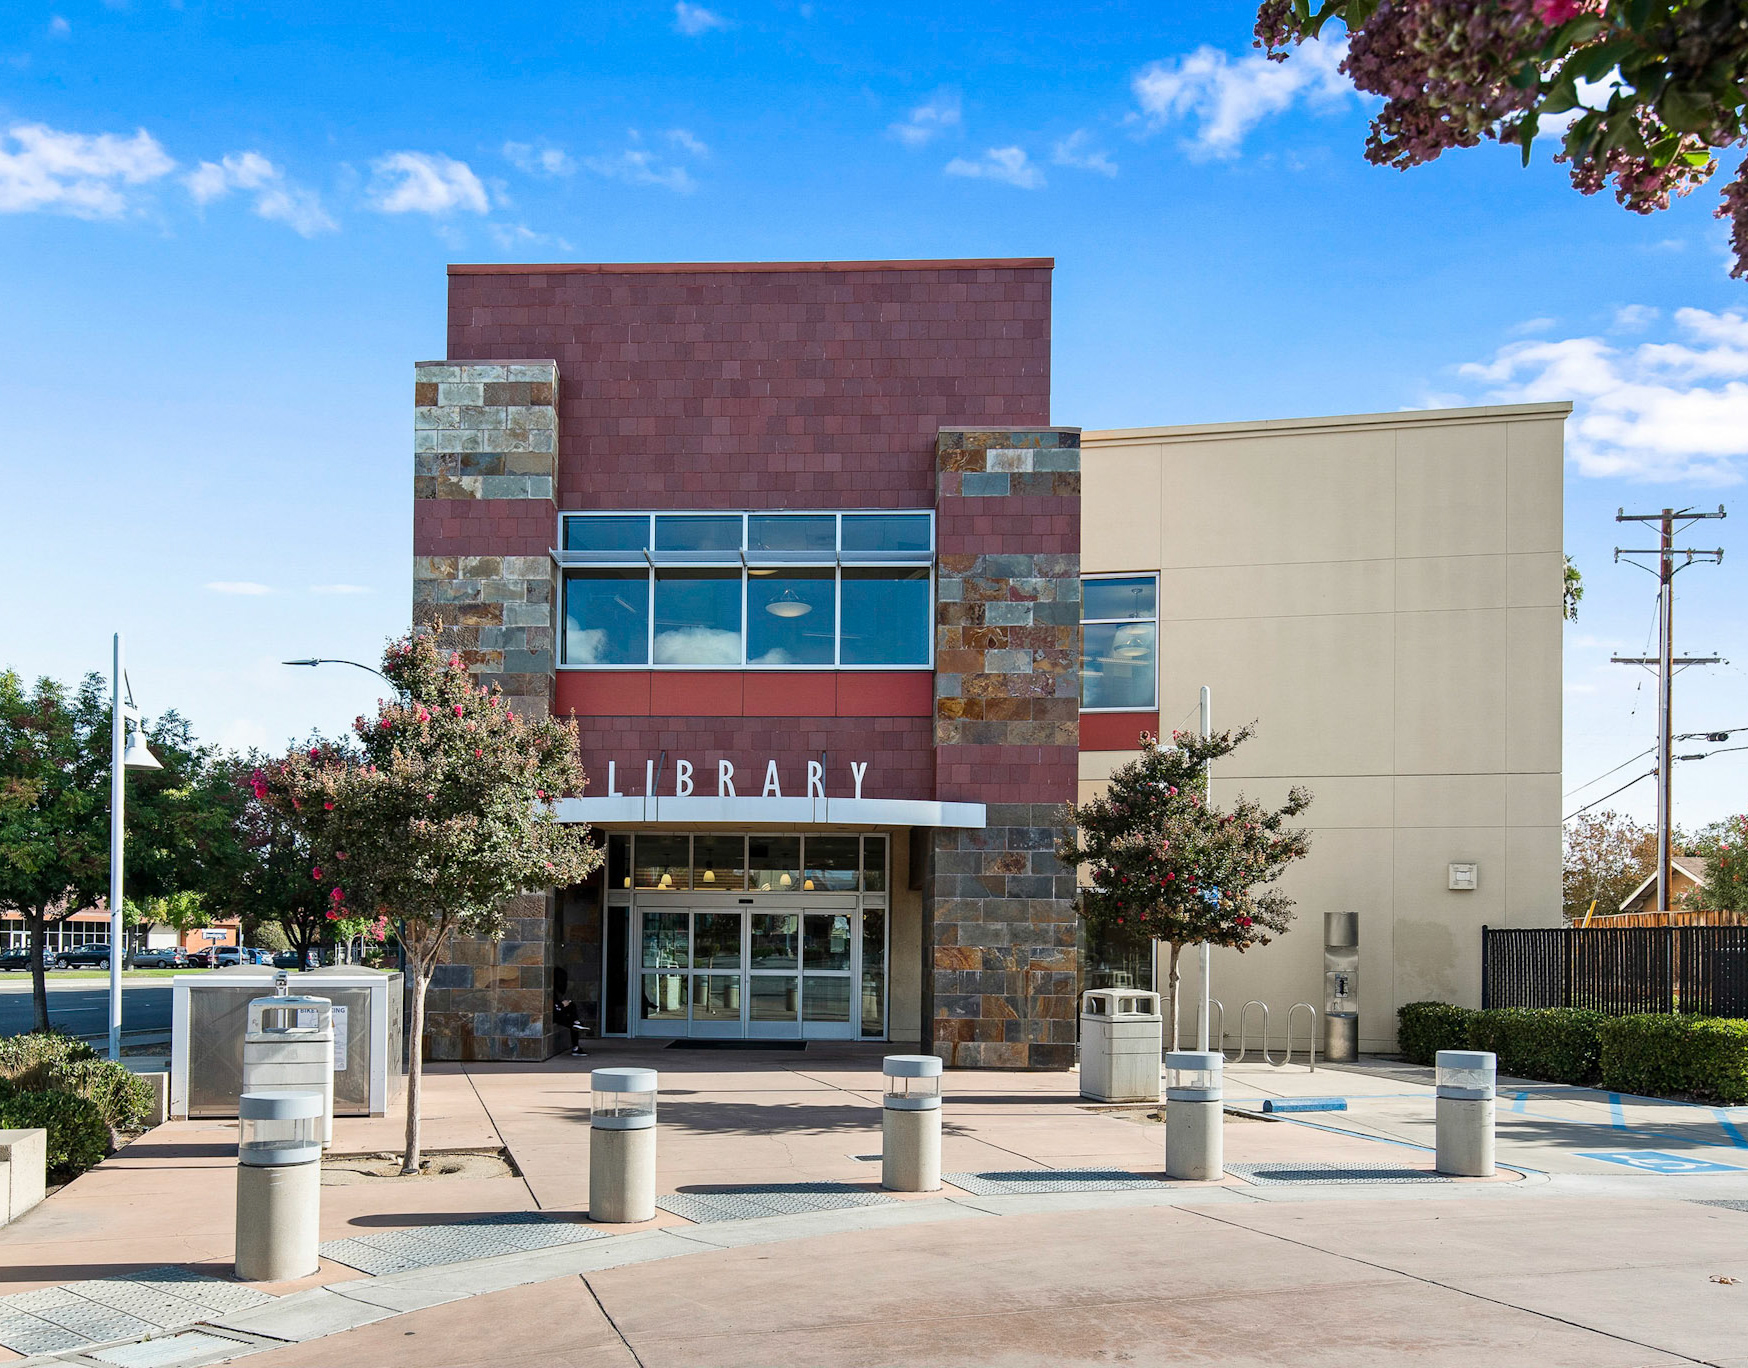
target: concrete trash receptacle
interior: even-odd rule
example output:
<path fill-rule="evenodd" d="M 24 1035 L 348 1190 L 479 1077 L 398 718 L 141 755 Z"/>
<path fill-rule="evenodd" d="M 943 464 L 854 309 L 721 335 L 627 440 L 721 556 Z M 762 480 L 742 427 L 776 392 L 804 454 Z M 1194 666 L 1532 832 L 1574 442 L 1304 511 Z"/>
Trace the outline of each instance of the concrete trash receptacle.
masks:
<path fill-rule="evenodd" d="M 255 999 L 249 1004 L 243 1050 L 242 1091 L 246 1093 L 293 1090 L 317 1093 L 322 1102 L 321 1139 L 324 1148 L 332 1144 L 334 1073 L 334 1035 L 331 1003 L 327 998 L 281 994 Z"/>
<path fill-rule="evenodd" d="M 314 1091 L 265 1091 L 245 1093 L 239 1098 L 239 1147 L 235 1233 L 235 1273 L 244 1282 L 280 1282 L 317 1272 L 320 1207 L 322 1097 Z"/>
<path fill-rule="evenodd" d="M 1218 1182 L 1223 1176 L 1222 1098 L 1223 1056 L 1218 1052 L 1170 1052 L 1164 1057 L 1168 1076 L 1166 1095 L 1166 1169 L 1169 1179 Z"/>
<path fill-rule="evenodd" d="M 1103 1102 L 1159 1102 L 1162 1047 L 1162 1019 L 1159 993 L 1132 989 L 1096 989 L 1083 994 L 1080 1053 L 1080 1096 Z"/>
<path fill-rule="evenodd" d="M 655 1216 L 656 1178 L 656 1104 L 659 1074 L 653 1069 L 620 1067 L 598 1069 L 591 1072 L 592 1102 L 589 1143 L 589 1216 L 592 1221 L 619 1224 L 647 1221 Z"/>
<path fill-rule="evenodd" d="M 883 1058 L 883 1119 L 882 1186 L 893 1191 L 929 1192 L 941 1189 L 941 1084 L 943 1061 L 936 1055 L 892 1055 Z"/>
<path fill-rule="evenodd" d="M 1465 1177 L 1491 1177 L 1495 1172 L 1496 1056 L 1488 1051 L 1437 1051 L 1435 1117 L 1436 1170 L 1442 1174 Z"/>

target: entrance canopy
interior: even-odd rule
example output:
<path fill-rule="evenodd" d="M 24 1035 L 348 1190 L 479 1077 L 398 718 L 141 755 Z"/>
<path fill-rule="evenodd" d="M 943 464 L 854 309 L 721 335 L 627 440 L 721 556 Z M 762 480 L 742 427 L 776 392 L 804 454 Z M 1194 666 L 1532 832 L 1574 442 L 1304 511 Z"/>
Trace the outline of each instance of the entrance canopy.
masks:
<path fill-rule="evenodd" d="M 560 799 L 553 807 L 559 822 L 605 825 L 629 823 L 696 825 L 714 823 L 799 825 L 804 824 L 831 824 L 873 827 L 900 826 L 980 829 L 986 826 L 986 807 L 981 803 L 845 798 L 623 796 Z"/>

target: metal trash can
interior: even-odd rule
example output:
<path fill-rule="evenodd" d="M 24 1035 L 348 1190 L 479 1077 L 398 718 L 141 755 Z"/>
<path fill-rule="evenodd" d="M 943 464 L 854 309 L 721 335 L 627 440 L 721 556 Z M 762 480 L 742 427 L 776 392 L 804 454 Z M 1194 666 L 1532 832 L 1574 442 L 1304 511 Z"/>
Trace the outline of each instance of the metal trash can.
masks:
<path fill-rule="evenodd" d="M 1163 1027 L 1159 993 L 1129 989 L 1100 989 L 1084 992 L 1080 1022 L 1080 1096 L 1103 1102 L 1159 1102 Z"/>
<path fill-rule="evenodd" d="M 896 1055 L 883 1057 L 883 1119 L 882 1186 L 892 1191 L 935 1192 L 941 1188 L 941 1080 L 944 1062 L 936 1055 Z"/>
<path fill-rule="evenodd" d="M 285 975 L 279 976 L 277 994 L 250 1002 L 243 1046 L 242 1093 L 294 1091 L 317 1093 L 322 1103 L 321 1144 L 331 1147 L 333 1136 L 335 1050 L 332 1003 L 326 998 L 287 994 Z"/>
<path fill-rule="evenodd" d="M 1223 1057 L 1218 1051 L 1204 1052 L 1170 1052 L 1164 1057 L 1167 1074 L 1166 1103 L 1166 1171 L 1169 1178 L 1212 1182 L 1223 1177 L 1222 1097 Z"/>
<path fill-rule="evenodd" d="M 1324 918 L 1324 974 L 1325 986 L 1324 1057 L 1327 1062 L 1355 1062 L 1358 1057 L 1359 963 L 1358 914 L 1353 912 L 1326 912 Z"/>
<path fill-rule="evenodd" d="M 239 1128 L 235 1249 L 235 1274 L 240 1281 L 275 1282 L 312 1275 L 319 1267 L 319 1253 L 322 1099 L 318 1093 L 302 1091 L 244 1092 L 238 1100 Z"/>
<path fill-rule="evenodd" d="M 1486 1051 L 1438 1051 L 1436 1057 L 1436 1170 L 1442 1174 L 1467 1177 L 1489 1177 L 1495 1173 L 1495 1126 L 1496 1056 Z"/>
<path fill-rule="evenodd" d="M 650 1220 L 655 1216 L 657 1070 L 622 1066 L 591 1071 L 592 1102 L 589 1144 L 589 1216 L 592 1221 L 607 1223 L 632 1223 Z"/>

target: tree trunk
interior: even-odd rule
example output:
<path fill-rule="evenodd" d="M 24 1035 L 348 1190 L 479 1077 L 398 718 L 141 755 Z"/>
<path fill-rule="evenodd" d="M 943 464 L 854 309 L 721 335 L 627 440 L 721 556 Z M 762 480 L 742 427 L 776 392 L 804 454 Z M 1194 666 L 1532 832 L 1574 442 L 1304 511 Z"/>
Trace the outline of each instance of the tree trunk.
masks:
<path fill-rule="evenodd" d="M 25 913 L 27 923 L 31 965 L 33 1002 L 36 1032 L 45 1033 L 50 1030 L 44 962 L 46 942 L 46 917 L 42 909 L 31 911 L 27 909 Z"/>
<path fill-rule="evenodd" d="M 416 955 L 410 1028 L 410 1041 L 406 1104 L 405 1151 L 403 1158 L 402 1175 L 418 1174 L 421 1160 L 421 1118 L 422 1040 L 427 989 L 433 973 L 435 955 Z"/>
<path fill-rule="evenodd" d="M 1180 975 L 1179 962 L 1182 946 L 1175 942 L 1168 942 L 1169 952 L 1169 965 L 1166 980 L 1166 1020 L 1167 1050 L 1174 1051 L 1179 1049 L 1178 1008 Z"/>

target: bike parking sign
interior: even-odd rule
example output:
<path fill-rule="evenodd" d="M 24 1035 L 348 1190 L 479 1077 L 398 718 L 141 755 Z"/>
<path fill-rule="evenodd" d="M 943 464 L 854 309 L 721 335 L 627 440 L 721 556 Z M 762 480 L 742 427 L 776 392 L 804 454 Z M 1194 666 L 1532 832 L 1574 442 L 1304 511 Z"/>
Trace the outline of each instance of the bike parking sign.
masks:
<path fill-rule="evenodd" d="M 1742 1171 L 1740 1166 L 1727 1165 L 1704 1159 L 1665 1152 L 1645 1150 L 1628 1150 L 1583 1153 L 1580 1157 L 1623 1165 L 1647 1172 L 1670 1175 L 1719 1172 Z"/>

